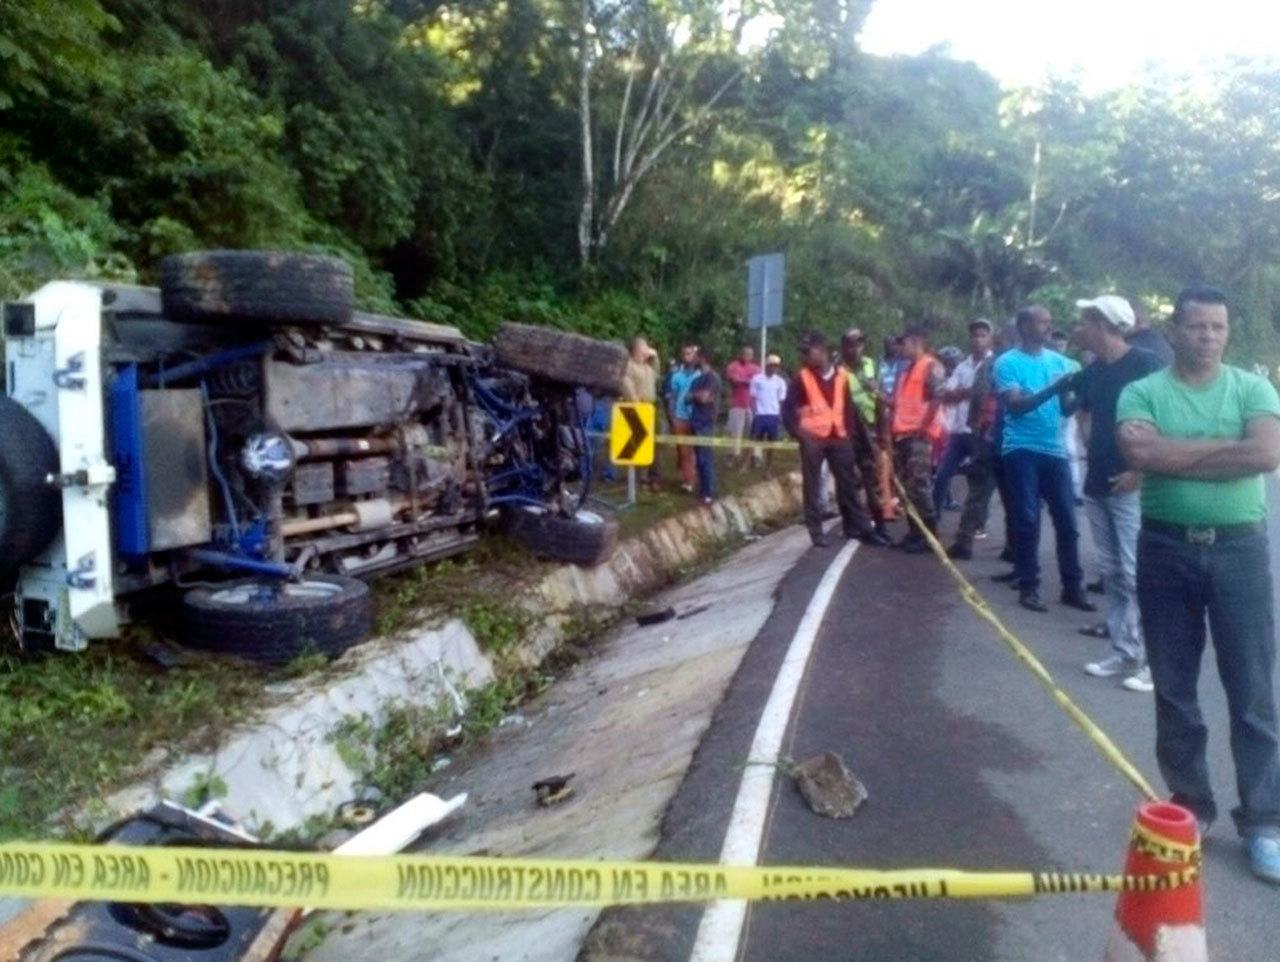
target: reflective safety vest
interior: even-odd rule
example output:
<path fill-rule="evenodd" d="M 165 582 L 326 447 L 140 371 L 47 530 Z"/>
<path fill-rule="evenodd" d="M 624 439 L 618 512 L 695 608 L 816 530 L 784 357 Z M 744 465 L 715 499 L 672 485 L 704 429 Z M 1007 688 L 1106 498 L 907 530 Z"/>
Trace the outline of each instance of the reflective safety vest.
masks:
<path fill-rule="evenodd" d="M 849 436 L 845 421 L 845 400 L 848 389 L 846 372 L 841 368 L 837 368 L 834 375 L 833 395 L 834 405 L 827 400 L 816 377 L 807 366 L 800 369 L 800 377 L 805 389 L 805 402 L 800 419 L 800 428 L 805 435 L 818 439 L 834 438 L 843 439 Z"/>
<path fill-rule="evenodd" d="M 895 397 L 891 431 L 894 437 L 909 435 L 924 431 L 929 439 L 936 440 L 941 436 L 943 428 L 939 406 L 929 424 L 923 423 L 930 404 L 926 396 L 928 377 L 936 360 L 932 355 L 924 354 L 914 362 L 908 371 L 900 374 Z"/>
<path fill-rule="evenodd" d="M 876 375 L 875 364 L 871 358 L 863 356 L 862 361 L 861 380 L 852 374 L 848 378 L 848 382 L 851 398 L 855 406 L 859 411 L 865 423 L 871 427 L 876 423 L 876 396 L 864 387 L 862 381 L 875 382 Z"/>

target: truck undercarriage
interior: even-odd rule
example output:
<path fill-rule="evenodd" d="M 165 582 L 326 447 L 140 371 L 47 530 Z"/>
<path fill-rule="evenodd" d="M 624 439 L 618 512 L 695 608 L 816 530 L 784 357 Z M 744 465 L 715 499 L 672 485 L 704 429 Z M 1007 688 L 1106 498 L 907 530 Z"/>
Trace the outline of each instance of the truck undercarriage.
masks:
<path fill-rule="evenodd" d="M 470 342 L 454 328 L 352 311 L 347 265 L 319 255 L 213 252 L 168 259 L 161 289 L 54 283 L 6 310 L 6 392 L 0 422 L 22 429 L 5 435 L 0 487 L 0 530 L 12 569 L 19 566 L 14 611 L 23 647 L 76 649 L 119 631 L 120 600 L 161 587 L 183 588 L 183 642 L 277 661 L 307 649 L 333 654 L 369 633 L 371 616 L 367 588 L 355 580 L 458 553 L 473 544 L 486 525 L 504 522 L 536 550 L 585 565 L 602 561 L 616 539 L 616 526 L 586 506 L 593 465 L 575 378 L 599 394 L 617 390 L 626 358 L 621 347 L 561 332 L 509 324 L 492 347 Z"/>

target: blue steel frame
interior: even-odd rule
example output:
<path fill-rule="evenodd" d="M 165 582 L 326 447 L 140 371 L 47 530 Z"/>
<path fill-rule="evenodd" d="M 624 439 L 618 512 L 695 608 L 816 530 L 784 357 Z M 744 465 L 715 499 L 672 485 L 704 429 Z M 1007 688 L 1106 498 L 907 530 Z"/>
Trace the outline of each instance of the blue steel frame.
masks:
<path fill-rule="evenodd" d="M 150 531 L 149 494 L 147 484 L 145 442 L 142 434 L 138 368 L 136 364 L 126 364 L 119 369 L 108 391 L 108 418 L 112 459 L 116 472 L 116 480 L 112 489 L 113 519 L 117 551 L 128 560 L 138 560 L 145 557 L 151 549 Z"/>
<path fill-rule="evenodd" d="M 151 550 L 146 464 L 146 444 L 142 429 L 140 390 L 198 377 L 207 404 L 204 376 L 229 364 L 258 357 L 270 350 L 270 342 L 260 342 L 224 350 L 151 375 L 140 375 L 137 364 L 125 364 L 119 368 L 109 390 L 108 407 L 112 454 L 118 477 L 112 493 L 116 546 L 121 555 L 132 561 L 142 561 Z M 289 566 L 262 558 L 266 540 L 265 519 L 257 518 L 242 526 L 236 516 L 231 493 L 217 465 L 217 429 L 209 418 L 211 473 L 223 491 L 232 533 L 231 541 L 187 550 L 188 558 L 222 569 L 281 578 L 289 578 L 295 573 Z M 522 461 L 486 480 L 487 504 L 496 506 L 509 505 L 545 506 L 546 470 L 535 461 Z M 480 408 L 496 425 L 491 441 L 496 444 L 514 432 L 523 432 L 546 413 L 543 408 L 512 404 L 472 376 L 467 381 Z M 586 443 L 580 453 L 579 468 L 583 481 L 583 501 L 589 490 L 593 469 L 592 445 Z M 585 420 L 578 419 L 583 439 L 587 436 Z"/>
<path fill-rule="evenodd" d="M 487 504 L 495 506 L 516 505 L 542 507 L 546 505 L 545 490 L 548 479 L 543 468 L 535 462 L 522 462 L 502 472 L 486 479 Z M 495 422 L 496 430 L 491 440 L 496 443 L 513 431 L 520 430 L 544 415 L 542 407 L 524 407 L 511 404 L 475 378 L 469 378 L 469 385 L 481 409 Z M 591 446 L 584 443 L 580 458 L 579 469 L 583 479 L 583 500 L 585 501 L 592 477 L 593 465 Z M 585 439 L 586 422 L 580 420 L 579 427 Z"/>

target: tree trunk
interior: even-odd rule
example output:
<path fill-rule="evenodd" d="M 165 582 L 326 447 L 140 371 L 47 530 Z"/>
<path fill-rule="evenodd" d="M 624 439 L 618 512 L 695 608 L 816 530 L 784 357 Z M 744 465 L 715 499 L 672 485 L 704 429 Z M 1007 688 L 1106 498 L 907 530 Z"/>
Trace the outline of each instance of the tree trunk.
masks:
<path fill-rule="evenodd" d="M 594 168 L 594 153 L 591 110 L 591 71 L 590 0 L 581 0 L 580 13 L 580 51 L 579 106 L 582 156 L 581 161 L 582 197 L 578 223 L 578 241 L 581 267 L 587 268 L 592 260 L 595 225 L 594 203 L 596 190 Z"/>

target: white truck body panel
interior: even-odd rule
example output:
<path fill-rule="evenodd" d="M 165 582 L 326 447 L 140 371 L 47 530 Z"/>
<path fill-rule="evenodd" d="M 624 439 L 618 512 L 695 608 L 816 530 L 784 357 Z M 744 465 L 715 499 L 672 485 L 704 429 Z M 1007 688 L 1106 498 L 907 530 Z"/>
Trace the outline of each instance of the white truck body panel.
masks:
<path fill-rule="evenodd" d="M 58 649 L 83 650 L 88 639 L 116 637 L 120 626 L 114 601 L 109 489 L 116 475 L 108 461 L 101 349 L 102 343 L 101 290 L 89 284 L 55 281 L 41 288 L 29 298 L 35 309 L 35 335 L 8 341 L 9 394 L 38 419 L 57 444 L 62 475 L 80 474 L 83 482 L 62 487 L 63 526 L 61 532 L 40 558 L 23 568 L 18 590 L 20 597 L 44 599 L 55 614 L 55 642 Z"/>

